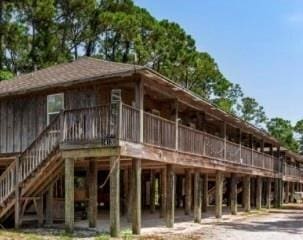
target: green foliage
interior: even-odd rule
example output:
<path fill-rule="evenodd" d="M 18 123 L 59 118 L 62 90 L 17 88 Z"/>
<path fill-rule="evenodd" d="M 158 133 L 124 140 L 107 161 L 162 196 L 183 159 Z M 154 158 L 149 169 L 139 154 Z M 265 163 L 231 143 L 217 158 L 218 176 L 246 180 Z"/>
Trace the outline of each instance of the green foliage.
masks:
<path fill-rule="evenodd" d="M 267 122 L 267 128 L 270 134 L 276 138 L 281 141 L 282 145 L 283 144 L 291 150 L 297 152 L 299 147 L 298 142 L 295 140 L 294 135 L 294 128 L 291 123 L 290 121 L 280 118 L 274 118 Z"/>
<path fill-rule="evenodd" d="M 265 114 L 264 108 L 258 104 L 258 102 L 253 98 L 248 97 L 244 97 L 241 99 L 241 103 L 242 104 L 238 105 L 238 110 L 241 118 L 258 126 L 261 124 L 266 122 L 267 118 Z"/>
<path fill-rule="evenodd" d="M 0 81 L 4 80 L 8 80 L 12 78 L 13 78 L 14 75 L 10 72 L 9 71 L 1 70 L 0 71 Z"/>

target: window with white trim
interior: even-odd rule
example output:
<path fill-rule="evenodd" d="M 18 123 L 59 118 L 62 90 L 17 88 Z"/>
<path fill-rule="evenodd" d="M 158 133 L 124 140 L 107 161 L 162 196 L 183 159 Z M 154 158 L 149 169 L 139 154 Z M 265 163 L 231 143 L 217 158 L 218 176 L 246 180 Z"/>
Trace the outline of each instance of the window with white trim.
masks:
<path fill-rule="evenodd" d="M 47 97 L 47 124 L 49 124 L 60 112 L 60 111 L 64 109 L 64 94 L 62 93 L 57 93 L 59 94 L 55 94 L 49 95 Z"/>

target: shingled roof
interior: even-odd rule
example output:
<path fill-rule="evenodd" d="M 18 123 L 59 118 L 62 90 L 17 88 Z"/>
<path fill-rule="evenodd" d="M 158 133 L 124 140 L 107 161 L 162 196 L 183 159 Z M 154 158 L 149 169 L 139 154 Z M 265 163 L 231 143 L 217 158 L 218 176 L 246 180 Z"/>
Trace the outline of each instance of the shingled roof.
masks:
<path fill-rule="evenodd" d="M 85 81 L 92 80 L 104 77 L 119 75 L 123 73 L 132 72 L 136 70 L 143 69 L 144 67 L 136 65 L 128 64 L 124 64 L 113 62 L 106 61 L 94 58 L 84 57 L 69 63 L 60 64 L 30 73 L 21 75 L 11 80 L 0 81 L 0 97 L 5 96 L 18 94 L 23 93 L 30 91 L 40 90 L 44 88 L 60 86 L 69 83 Z"/>

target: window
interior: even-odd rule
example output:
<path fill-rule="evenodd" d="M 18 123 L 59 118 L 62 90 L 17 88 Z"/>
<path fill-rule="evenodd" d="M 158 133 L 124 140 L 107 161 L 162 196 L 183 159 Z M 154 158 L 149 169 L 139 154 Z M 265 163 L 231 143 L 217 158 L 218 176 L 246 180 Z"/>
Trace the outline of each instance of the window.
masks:
<path fill-rule="evenodd" d="M 49 124 L 60 112 L 60 111 L 64 109 L 64 94 L 62 93 L 57 93 L 59 94 L 55 94 L 49 95 L 47 97 L 47 124 Z"/>

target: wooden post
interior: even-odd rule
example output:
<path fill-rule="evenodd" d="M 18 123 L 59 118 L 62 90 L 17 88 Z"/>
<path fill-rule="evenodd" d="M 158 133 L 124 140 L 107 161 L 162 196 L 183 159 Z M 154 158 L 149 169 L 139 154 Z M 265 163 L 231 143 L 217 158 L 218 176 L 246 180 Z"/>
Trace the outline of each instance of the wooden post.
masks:
<path fill-rule="evenodd" d="M 256 185 L 255 178 L 251 178 L 251 185 L 250 190 L 251 188 L 250 199 L 251 207 L 255 207 L 256 205 Z"/>
<path fill-rule="evenodd" d="M 250 197 L 251 184 L 251 180 L 249 175 L 247 175 L 243 177 L 243 197 L 244 211 L 249 212 L 251 208 Z"/>
<path fill-rule="evenodd" d="M 295 192 L 295 184 L 293 181 L 291 184 L 291 191 L 290 202 L 293 203 L 295 202 L 294 194 Z"/>
<path fill-rule="evenodd" d="M 89 226 L 90 228 L 94 228 L 96 227 L 97 219 L 97 200 L 98 193 L 97 188 L 97 164 L 96 160 L 90 160 L 89 163 L 88 175 L 89 191 L 89 199 L 88 214 Z"/>
<path fill-rule="evenodd" d="M 55 182 L 52 182 L 49 186 L 47 191 L 46 198 L 46 221 L 47 225 L 52 225 L 53 223 L 53 216 L 54 198 L 54 188 Z"/>
<path fill-rule="evenodd" d="M 175 149 L 178 150 L 179 146 L 178 147 L 179 135 L 179 115 L 178 117 L 179 113 L 179 107 L 178 100 L 176 100 L 175 103 L 175 112 L 176 110 L 175 115 Z"/>
<path fill-rule="evenodd" d="M 202 188 L 203 192 L 202 197 L 203 198 L 202 203 L 202 212 L 206 213 L 207 212 L 208 202 L 208 174 L 204 174 L 203 177 L 203 190 Z"/>
<path fill-rule="evenodd" d="M 226 150 L 227 150 L 226 148 L 227 140 L 227 136 L 226 132 L 227 128 L 226 122 L 224 120 L 223 127 L 223 132 L 224 146 L 224 154 L 223 159 L 226 160 L 227 153 Z"/>
<path fill-rule="evenodd" d="M 70 158 L 66 158 L 65 161 L 65 228 L 67 232 L 72 232 L 74 228 L 74 159 Z"/>
<path fill-rule="evenodd" d="M 242 131 L 240 127 L 239 132 L 239 150 L 240 148 L 239 153 L 239 162 L 242 163 Z"/>
<path fill-rule="evenodd" d="M 195 170 L 194 177 L 194 221 L 195 223 L 199 223 L 201 222 L 201 218 L 202 208 L 201 210 L 202 204 L 201 206 L 202 197 L 201 192 L 202 194 L 201 178 L 199 170 Z"/>
<path fill-rule="evenodd" d="M 161 171 L 161 202 L 160 217 L 163 218 L 166 216 L 166 208 L 167 192 L 167 171 L 165 166 Z"/>
<path fill-rule="evenodd" d="M 120 160 L 119 156 L 112 156 L 114 157 L 110 157 L 110 168 L 111 172 L 110 179 L 110 233 L 111 237 L 119 237 L 120 231 Z"/>
<path fill-rule="evenodd" d="M 150 211 L 152 214 L 155 213 L 156 205 L 155 206 L 156 202 L 156 180 L 155 173 L 152 169 L 151 171 L 150 186 Z"/>
<path fill-rule="evenodd" d="M 192 193 L 192 188 L 191 173 L 191 169 L 185 169 L 185 213 L 186 215 L 190 215 L 191 211 Z"/>
<path fill-rule="evenodd" d="M 175 179 L 174 166 L 170 164 L 168 165 L 167 166 L 167 198 L 166 207 L 167 205 L 166 212 L 166 226 L 170 228 L 173 228 L 174 224 L 174 220 L 175 202 Z"/>
<path fill-rule="evenodd" d="M 256 209 L 259 210 L 262 208 L 262 179 L 259 175 L 257 178 L 257 180 L 256 185 L 257 183 L 256 190 Z"/>
<path fill-rule="evenodd" d="M 39 197 L 37 200 L 37 210 L 38 222 L 38 226 L 41 227 L 42 227 L 44 220 L 44 210 L 43 212 L 44 206 L 44 196 L 42 192 L 41 194 L 40 192 Z"/>
<path fill-rule="evenodd" d="M 132 185 L 133 183 L 132 192 L 133 196 L 132 197 L 132 224 L 132 233 L 135 234 L 140 234 L 141 230 L 141 170 L 141 159 L 133 159 L 132 162 Z"/>
<path fill-rule="evenodd" d="M 216 214 L 215 212 L 216 218 L 221 218 L 222 216 L 222 211 L 223 193 L 223 187 L 224 177 L 222 172 L 221 171 L 217 171 L 216 174 Z"/>
<path fill-rule="evenodd" d="M 236 215 L 237 213 L 237 178 L 235 173 L 232 173 L 231 176 L 231 200 L 230 205 L 231 213 L 232 215 Z"/>
<path fill-rule="evenodd" d="M 20 218 L 20 210 L 21 210 L 20 206 L 21 202 L 20 195 L 19 178 L 19 174 L 16 174 L 15 177 L 15 183 L 16 181 L 15 190 L 15 197 L 16 201 L 15 206 L 15 228 L 18 229 L 20 228 L 21 219 Z M 16 172 L 19 172 L 19 157 L 17 157 L 16 160 Z"/>
<path fill-rule="evenodd" d="M 133 188 L 134 184 L 133 181 L 133 177 L 132 172 L 133 172 L 131 168 L 128 168 L 128 178 L 129 178 L 128 182 L 128 186 L 127 203 L 127 221 L 130 222 L 132 221 L 132 208 L 133 200 L 132 202 L 133 192 Z"/>
<path fill-rule="evenodd" d="M 271 205 L 271 179 L 269 178 L 267 178 L 267 187 L 266 191 L 267 189 L 266 194 L 266 208 L 269 209 L 270 209 Z"/>
<path fill-rule="evenodd" d="M 122 214 L 125 215 L 125 213 L 128 221 L 128 207 L 129 191 L 129 173 L 128 168 L 127 166 L 124 170 L 123 168 L 123 200 L 122 198 L 123 207 Z"/>
<path fill-rule="evenodd" d="M 275 178 L 274 181 L 274 206 L 275 208 L 279 208 L 280 206 L 280 193 L 281 187 L 279 182 L 279 178 Z"/>
<path fill-rule="evenodd" d="M 53 224 L 53 210 L 54 190 L 54 183 L 51 183 L 48 189 L 46 197 L 46 224 L 50 226 Z"/>
<path fill-rule="evenodd" d="M 288 181 L 286 181 L 285 192 L 285 203 L 288 204 L 289 202 L 289 192 L 290 188 L 289 190 L 290 186 L 290 185 Z"/>
<path fill-rule="evenodd" d="M 140 80 L 136 82 L 135 91 L 135 102 L 136 106 L 140 111 L 139 131 L 140 131 L 139 135 L 139 139 L 140 143 L 143 143 L 144 140 L 143 135 L 144 114 L 144 84 L 143 79 L 140 79 Z"/>

